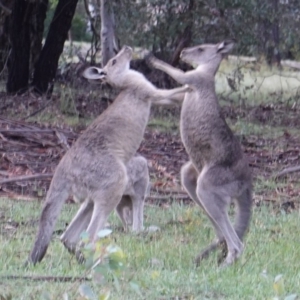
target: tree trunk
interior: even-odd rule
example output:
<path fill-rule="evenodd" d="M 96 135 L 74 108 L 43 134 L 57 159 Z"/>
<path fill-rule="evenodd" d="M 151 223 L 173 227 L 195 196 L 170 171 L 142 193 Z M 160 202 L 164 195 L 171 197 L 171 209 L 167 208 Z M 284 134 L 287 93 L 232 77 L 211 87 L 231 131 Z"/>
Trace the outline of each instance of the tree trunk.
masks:
<path fill-rule="evenodd" d="M 30 64 L 30 75 L 32 76 L 35 64 L 37 61 L 41 52 L 44 27 L 44 22 L 46 18 L 46 16 L 48 5 L 48 0 L 38 0 L 40 1 L 36 1 L 36 5 L 32 14 L 31 20 L 30 22 L 31 26 L 29 27 L 31 28 L 30 35 L 31 43 Z"/>
<path fill-rule="evenodd" d="M 280 67 L 281 56 L 279 46 L 280 42 L 279 23 L 279 19 L 278 0 L 273 0 L 273 11 L 274 17 L 273 15 L 272 30 L 272 34 L 274 46 L 273 57 L 273 61 L 275 61 L 278 67 L 279 66 Z"/>
<path fill-rule="evenodd" d="M 181 35 L 177 43 L 177 46 L 175 50 L 170 63 L 172 66 L 176 66 L 179 62 L 180 56 L 181 51 L 190 44 L 192 37 L 192 25 L 187 25 L 184 31 Z"/>
<path fill-rule="evenodd" d="M 23 92 L 27 89 L 29 78 L 29 70 L 30 48 L 30 18 L 34 3 L 24 0 L 15 0 L 14 3 L 12 13 L 12 23 L 10 31 L 11 51 L 9 59 L 8 68 L 8 79 L 6 87 L 8 93 L 19 93 Z"/>
<path fill-rule="evenodd" d="M 6 65 L 9 53 L 10 46 L 9 37 L 9 26 L 11 18 L 12 10 L 12 2 L 8 0 L 4 1 L 2 0 L 2 2 L 0 2 L 0 75 L 2 75 Z"/>
<path fill-rule="evenodd" d="M 33 81 L 33 84 L 35 91 L 41 94 L 47 93 L 48 95 L 51 94 L 53 87 L 53 83 L 58 65 L 59 58 L 63 50 L 64 43 L 68 36 L 68 32 L 70 29 L 72 20 L 74 15 L 78 0 L 59 0 L 58 4 L 55 11 L 44 46 L 42 50 L 39 58 L 35 66 Z"/>
<path fill-rule="evenodd" d="M 101 40 L 102 62 L 102 66 L 105 66 L 109 59 L 113 57 L 115 55 L 114 50 L 114 38 L 115 40 L 114 31 L 114 21 L 112 8 L 109 0 L 101 0 Z"/>
<path fill-rule="evenodd" d="M 176 42 L 176 48 L 172 57 L 170 64 L 175 67 L 178 63 L 180 58 L 180 54 L 182 50 L 190 44 L 192 39 L 193 20 L 194 0 L 190 0 L 187 8 L 186 17 L 186 26 L 184 30 L 179 37 Z"/>

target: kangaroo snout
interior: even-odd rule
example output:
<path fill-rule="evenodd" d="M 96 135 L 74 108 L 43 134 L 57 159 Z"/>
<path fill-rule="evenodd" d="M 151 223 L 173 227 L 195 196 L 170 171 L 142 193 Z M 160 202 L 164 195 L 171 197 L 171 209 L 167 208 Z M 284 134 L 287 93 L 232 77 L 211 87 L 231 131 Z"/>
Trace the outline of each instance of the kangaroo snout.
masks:
<path fill-rule="evenodd" d="M 97 80 L 98 79 L 103 80 L 107 74 L 104 70 L 96 67 L 89 67 L 83 72 L 82 76 L 86 78 L 87 79 L 93 80 Z"/>
<path fill-rule="evenodd" d="M 130 46 L 124 45 L 123 47 L 123 51 L 130 53 L 134 52 L 133 51 L 133 50 Z"/>

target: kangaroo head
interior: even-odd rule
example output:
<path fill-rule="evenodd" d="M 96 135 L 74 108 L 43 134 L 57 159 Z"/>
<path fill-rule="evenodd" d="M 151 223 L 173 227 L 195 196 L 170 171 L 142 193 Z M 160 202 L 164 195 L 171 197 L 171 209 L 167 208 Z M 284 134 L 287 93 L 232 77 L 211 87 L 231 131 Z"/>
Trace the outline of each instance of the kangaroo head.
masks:
<path fill-rule="evenodd" d="M 106 82 L 114 86 L 118 87 L 122 87 L 127 72 L 130 66 L 130 62 L 132 58 L 133 51 L 131 47 L 127 46 L 123 46 L 123 47 L 118 54 L 109 60 L 103 69 L 98 68 L 94 67 L 90 67 L 85 70 L 82 75 L 86 78 L 90 80 L 99 80 L 102 82 Z"/>
<path fill-rule="evenodd" d="M 208 72 L 213 72 L 213 76 L 215 74 L 222 60 L 224 54 L 229 53 L 235 44 L 233 40 L 226 40 L 222 42 L 217 44 L 204 44 L 188 48 L 183 49 L 180 56 L 181 60 L 193 66 L 197 65 L 196 66 L 197 69 L 200 68 Z"/>

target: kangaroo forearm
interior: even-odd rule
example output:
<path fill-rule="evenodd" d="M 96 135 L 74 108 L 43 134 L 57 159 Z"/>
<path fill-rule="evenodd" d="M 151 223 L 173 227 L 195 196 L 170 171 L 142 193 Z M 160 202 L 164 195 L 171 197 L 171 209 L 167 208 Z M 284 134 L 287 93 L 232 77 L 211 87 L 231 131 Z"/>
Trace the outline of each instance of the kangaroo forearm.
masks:
<path fill-rule="evenodd" d="M 172 98 L 165 99 L 159 100 L 155 100 L 154 99 L 153 104 L 158 105 L 168 105 L 166 106 L 173 105 L 181 105 L 183 101 L 185 96 L 185 92 L 183 92 L 172 96 Z"/>
<path fill-rule="evenodd" d="M 163 90 L 157 89 L 152 93 L 154 94 L 150 95 L 151 99 L 158 101 L 164 100 L 167 99 L 173 99 L 175 95 L 181 94 L 186 92 L 190 89 L 189 88 L 188 86 L 182 86 L 184 87 L 180 87 L 168 90 Z"/>
<path fill-rule="evenodd" d="M 174 79 L 181 84 L 185 84 L 187 83 L 185 74 L 182 70 L 175 68 L 168 64 L 155 58 L 151 58 L 151 63 L 153 67 L 162 71 L 166 73 L 172 77 Z"/>

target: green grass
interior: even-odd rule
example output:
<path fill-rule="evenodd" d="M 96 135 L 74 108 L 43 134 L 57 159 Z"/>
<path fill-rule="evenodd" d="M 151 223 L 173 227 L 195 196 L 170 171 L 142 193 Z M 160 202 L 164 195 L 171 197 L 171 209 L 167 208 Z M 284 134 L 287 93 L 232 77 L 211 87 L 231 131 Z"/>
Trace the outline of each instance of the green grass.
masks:
<path fill-rule="evenodd" d="M 300 78 L 299 71 L 287 68 L 280 70 L 277 67 L 271 68 L 264 64 L 258 63 L 252 64 L 248 64 L 241 62 L 236 62 L 229 60 L 223 60 L 220 67 L 219 71 L 216 76 L 216 90 L 218 94 L 222 95 L 225 99 L 229 99 L 233 101 L 237 104 L 244 104 L 252 106 L 264 103 L 275 103 L 273 102 L 288 100 L 292 104 L 296 101 L 299 105 L 300 83 Z M 227 78 L 232 79 L 236 85 L 237 91 L 232 91 L 227 81 Z"/>
<path fill-rule="evenodd" d="M 217 266 L 217 253 L 213 255 L 198 268 L 194 267 L 193 260 L 200 250 L 207 245 L 214 236 L 211 226 L 206 217 L 197 206 L 174 204 L 167 208 L 149 206 L 145 208 L 145 226 L 154 225 L 159 227 L 160 231 L 139 235 L 134 235 L 120 231 L 120 222 L 113 214 L 109 221 L 113 230 L 110 239 L 123 249 L 127 257 L 127 269 L 122 275 L 138 284 L 143 295 L 143 299 L 271 299 L 276 296 L 273 286 L 274 278 L 279 274 L 283 275 L 285 286 L 285 294 L 300 293 L 299 210 L 288 214 L 267 206 L 255 207 L 250 231 L 245 241 L 246 245 L 244 254 L 236 264 L 228 268 L 222 269 Z M 85 271 L 63 247 L 55 234 L 44 260 L 35 267 L 25 270 L 22 265 L 26 259 L 32 245 L 37 225 L 33 220 L 38 220 L 40 212 L 40 204 L 36 202 L 21 202 L 4 199 L 0 201 L 0 276 L 12 275 L 27 276 L 39 275 L 58 276 L 82 276 Z M 11 293 L 14 299 L 44 299 L 41 294 L 47 290 L 52 299 L 62 299 L 64 292 L 68 293 L 70 299 L 81 299 L 78 292 L 79 282 L 67 283 L 36 282 L 29 280 L 8 280 L 0 278 L 1 293 Z M 111 299 L 142 299 L 123 280 L 119 292 L 112 287 Z M 63 229 L 77 209 L 77 205 L 65 205 L 56 229 Z M 95 291 L 99 293 L 103 286 L 91 283 Z"/>

